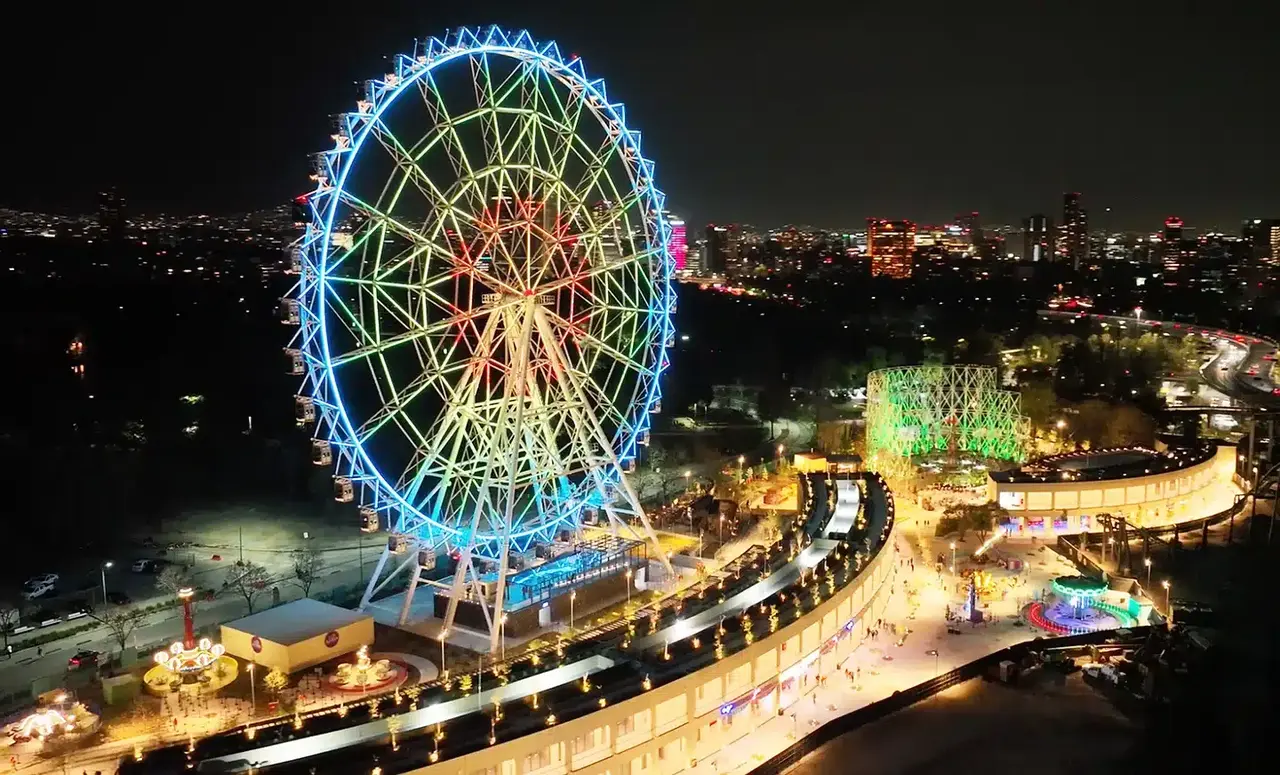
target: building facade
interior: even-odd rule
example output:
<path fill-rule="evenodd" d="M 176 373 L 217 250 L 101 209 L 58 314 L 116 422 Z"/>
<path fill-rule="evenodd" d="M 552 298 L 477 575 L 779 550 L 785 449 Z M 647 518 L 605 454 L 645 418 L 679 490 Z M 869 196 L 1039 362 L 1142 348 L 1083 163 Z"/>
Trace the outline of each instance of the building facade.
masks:
<path fill-rule="evenodd" d="M 867 242 L 867 252 L 870 262 L 872 277 L 881 276 L 896 279 L 907 279 L 911 277 L 915 250 L 916 227 L 913 222 L 904 220 L 868 219 Z"/>

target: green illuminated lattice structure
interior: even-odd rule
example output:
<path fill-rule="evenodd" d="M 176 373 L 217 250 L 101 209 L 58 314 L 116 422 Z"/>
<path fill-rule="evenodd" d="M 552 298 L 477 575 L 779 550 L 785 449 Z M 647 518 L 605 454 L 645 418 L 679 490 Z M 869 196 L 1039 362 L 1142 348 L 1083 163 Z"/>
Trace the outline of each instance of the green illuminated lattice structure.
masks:
<path fill-rule="evenodd" d="M 910 458 L 938 453 L 961 452 L 984 458 L 1022 462 L 1030 425 L 1021 412 L 1020 394 L 999 389 L 997 371 L 994 367 L 964 365 L 960 366 L 916 366 L 885 369 L 872 372 L 868 378 L 866 421 L 867 456 L 881 470 L 904 469 Z"/>

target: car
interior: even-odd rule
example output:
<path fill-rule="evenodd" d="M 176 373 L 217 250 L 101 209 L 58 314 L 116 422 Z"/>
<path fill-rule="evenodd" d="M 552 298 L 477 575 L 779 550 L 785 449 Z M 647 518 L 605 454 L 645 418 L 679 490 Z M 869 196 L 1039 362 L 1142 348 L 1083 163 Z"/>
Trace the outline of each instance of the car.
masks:
<path fill-rule="evenodd" d="M 150 559 L 138 559 L 133 562 L 131 568 L 132 572 L 137 573 L 157 573 L 161 565 L 158 561 Z"/>
<path fill-rule="evenodd" d="M 67 670 L 71 671 L 97 667 L 101 656 L 99 652 L 91 650 L 81 650 L 68 659 Z"/>
<path fill-rule="evenodd" d="M 36 586 L 28 585 L 23 589 L 22 594 L 23 598 L 27 600 L 31 600 L 39 598 L 54 591 L 56 585 L 52 584 L 41 584 Z"/>
<path fill-rule="evenodd" d="M 31 588 L 49 585 L 49 586 L 56 585 L 60 579 L 59 575 L 55 573 L 46 573 L 31 577 L 25 582 L 24 586 Z"/>
<path fill-rule="evenodd" d="M 124 593 L 116 591 L 112 591 L 107 593 L 106 598 L 107 602 L 116 605 L 125 605 L 130 603 L 131 599 Z"/>

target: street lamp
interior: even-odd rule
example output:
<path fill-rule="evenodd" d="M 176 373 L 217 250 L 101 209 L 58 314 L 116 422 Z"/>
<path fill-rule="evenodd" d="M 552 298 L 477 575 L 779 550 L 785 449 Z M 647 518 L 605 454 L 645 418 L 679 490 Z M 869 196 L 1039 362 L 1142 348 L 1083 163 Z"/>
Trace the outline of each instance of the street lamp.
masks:
<path fill-rule="evenodd" d="M 500 619 L 500 629 L 499 633 L 500 637 L 501 659 L 505 664 L 505 626 L 507 619 L 507 614 L 503 613 Z"/>
<path fill-rule="evenodd" d="M 574 630 L 574 605 L 576 598 L 576 590 L 571 592 L 570 601 L 571 614 L 570 619 L 570 631 Z"/>
<path fill-rule="evenodd" d="M 441 630 L 440 636 L 441 661 L 440 666 L 441 678 L 447 675 L 445 644 L 447 638 L 449 634 L 449 630 L 446 628 Z"/>
<path fill-rule="evenodd" d="M 951 571 L 954 575 L 956 566 L 956 543 L 951 541 L 950 545 L 951 555 L 952 553 L 951 562 Z"/>
<path fill-rule="evenodd" d="M 1142 317 L 1143 309 L 1140 307 L 1135 307 L 1134 312 L 1135 316 L 1138 321 L 1141 321 Z"/>
<path fill-rule="evenodd" d="M 738 464 L 739 468 L 739 483 L 743 482 L 743 469 L 745 461 L 745 455 L 739 455 L 737 459 Z"/>
<path fill-rule="evenodd" d="M 932 649 L 928 651 L 927 650 L 926 655 L 932 655 L 935 659 L 935 679 L 938 675 L 939 671 L 938 667 L 938 663 L 939 653 L 937 649 Z"/>
<path fill-rule="evenodd" d="M 104 597 L 103 602 L 104 608 L 107 604 L 107 589 L 105 577 L 105 570 L 110 568 L 114 565 L 112 561 L 106 561 L 101 567 L 101 575 L 103 595 Z"/>
<path fill-rule="evenodd" d="M 1167 619 L 1169 624 L 1172 625 L 1173 616 L 1173 612 L 1171 607 L 1170 596 L 1171 583 L 1167 579 L 1162 582 L 1162 585 L 1166 593 L 1166 603 Z"/>
<path fill-rule="evenodd" d="M 256 713 L 256 689 L 254 677 L 256 664 L 252 662 L 250 662 L 247 667 L 248 671 L 251 691 L 251 708 L 250 717 L 252 718 Z"/>
<path fill-rule="evenodd" d="M 686 480 L 686 495 L 688 494 L 690 489 L 691 483 L 691 477 L 692 473 L 691 470 L 685 470 L 683 475 Z"/>
<path fill-rule="evenodd" d="M 1144 559 L 1144 565 L 1146 566 L 1148 587 L 1150 586 L 1151 582 L 1151 574 L 1152 562 L 1149 557 Z"/>
<path fill-rule="evenodd" d="M 723 544 L 723 533 L 724 515 L 720 514 L 718 522 L 718 539 L 719 543 Z"/>
<path fill-rule="evenodd" d="M 627 607 L 630 608 L 631 592 L 631 586 L 632 570 L 629 566 L 625 571 L 627 595 Z"/>

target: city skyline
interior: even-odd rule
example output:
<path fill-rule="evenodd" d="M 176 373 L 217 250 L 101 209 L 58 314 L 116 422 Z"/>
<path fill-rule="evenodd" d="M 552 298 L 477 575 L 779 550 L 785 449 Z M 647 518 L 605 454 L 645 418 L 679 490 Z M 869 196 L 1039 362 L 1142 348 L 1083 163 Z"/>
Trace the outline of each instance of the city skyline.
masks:
<path fill-rule="evenodd" d="M 605 77 L 645 133 L 645 150 L 655 160 L 673 209 L 693 225 L 718 222 L 855 226 L 871 216 L 948 223 L 957 212 L 979 211 L 985 223 L 1015 224 L 1035 213 L 1054 212 L 1062 191 L 1081 191 L 1094 218 L 1111 209 L 1101 229 L 1157 231 L 1171 213 L 1202 229 L 1230 229 L 1244 219 L 1280 213 L 1279 160 L 1268 152 L 1260 100 L 1266 89 L 1263 26 L 1227 7 L 1189 13 L 1145 2 L 1103 12 L 1080 4 L 1030 17 L 1011 3 L 990 3 L 979 9 L 938 6 L 913 17 L 892 9 L 797 13 L 785 20 L 748 12 L 730 17 L 658 3 L 653 25 L 610 16 L 591 3 L 564 2 L 533 11 L 496 4 L 483 18 L 389 2 L 379 4 L 384 25 L 363 25 L 333 46 L 314 45 L 332 34 L 329 15 L 255 9 L 251 28 L 233 10 L 191 30 L 122 11 L 90 10 L 92 38 L 48 24 L 8 51 L 10 72 L 62 84 L 83 71 L 75 57 L 43 56 L 49 50 L 76 50 L 96 57 L 101 87 L 69 98 L 63 89 L 32 90 L 30 107 L 45 119 L 8 127 L 21 153 L 7 171 L 0 206 L 37 210 L 89 210 L 98 189 L 116 184 L 138 212 L 233 212 L 271 207 L 306 188 L 306 154 L 324 146 L 329 116 L 354 105 L 353 73 L 376 78 L 386 55 L 402 49 L 412 37 L 483 20 L 528 27 L 541 37 L 571 41 L 593 72 Z M 776 40 L 787 40 L 804 59 L 759 56 L 752 46 L 776 49 Z M 1163 103 L 1180 114 L 1178 122 L 1152 121 L 1154 106 Z M 1166 41 L 1182 35 L 1200 54 L 1192 58 Z M 1060 94 L 1080 94 L 1079 104 L 1063 116 Z M 905 38 L 873 34 L 876 29 L 904 29 Z M 190 56 L 190 52 L 221 51 L 227 56 Z"/>

